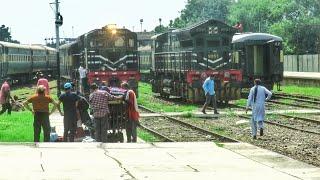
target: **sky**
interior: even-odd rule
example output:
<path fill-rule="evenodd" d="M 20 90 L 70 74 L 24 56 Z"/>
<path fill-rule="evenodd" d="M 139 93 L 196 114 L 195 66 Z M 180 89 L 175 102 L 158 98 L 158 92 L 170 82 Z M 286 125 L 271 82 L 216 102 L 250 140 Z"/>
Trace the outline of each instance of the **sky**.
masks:
<path fill-rule="evenodd" d="M 184 8 L 187 0 L 60 0 L 60 11 L 65 23 L 60 28 L 60 37 L 77 37 L 94 29 L 100 28 L 108 24 L 117 24 L 118 27 L 125 27 L 131 30 L 139 31 L 141 30 L 140 19 L 144 19 L 143 28 L 149 31 L 159 24 L 159 18 L 161 18 L 164 25 L 168 25 L 170 20 L 173 20 L 180 15 L 180 11 Z M 0 0 L 1 7 L 0 14 L 0 25 L 4 24 L 6 26 L 11 28 L 11 34 L 13 39 L 19 41 L 23 44 L 45 44 L 45 38 L 50 38 L 55 37 L 54 13 L 55 6 L 49 4 L 55 1 L 53 0 Z"/>

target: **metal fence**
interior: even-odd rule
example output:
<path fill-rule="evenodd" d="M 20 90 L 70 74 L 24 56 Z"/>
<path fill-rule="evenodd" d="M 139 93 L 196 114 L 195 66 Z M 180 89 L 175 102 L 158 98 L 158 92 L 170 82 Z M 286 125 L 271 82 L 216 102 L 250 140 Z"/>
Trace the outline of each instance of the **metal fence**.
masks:
<path fill-rule="evenodd" d="M 320 72 L 320 54 L 309 54 L 307 55 L 285 55 L 284 58 L 284 71 L 301 72 Z"/>

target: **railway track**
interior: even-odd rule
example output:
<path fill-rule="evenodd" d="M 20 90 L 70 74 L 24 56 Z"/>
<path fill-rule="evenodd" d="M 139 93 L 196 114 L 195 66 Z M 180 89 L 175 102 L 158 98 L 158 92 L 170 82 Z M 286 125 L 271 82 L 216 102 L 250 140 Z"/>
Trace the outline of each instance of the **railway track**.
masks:
<path fill-rule="evenodd" d="M 200 141 L 204 141 L 227 142 L 238 142 L 237 140 L 215 133 L 193 125 L 169 116 L 161 116 L 163 117 L 152 118 L 148 118 L 140 122 L 140 128 L 144 129 L 166 141 L 171 142 L 181 142 Z M 146 112 L 155 113 L 156 112 L 142 106 L 138 106 Z"/>
<path fill-rule="evenodd" d="M 286 128 L 312 134 L 320 135 L 320 133 L 318 132 L 320 128 L 320 121 L 318 120 L 313 119 L 304 117 L 292 116 L 294 115 L 277 114 L 280 116 L 287 118 L 287 119 L 280 121 L 281 120 L 274 121 L 276 120 L 272 121 L 265 120 L 264 122 L 268 124 L 274 125 Z M 251 119 L 251 117 L 246 115 L 237 115 L 240 117 L 247 119 Z M 236 105 L 232 105 L 239 108 L 245 109 L 245 107 Z M 307 130 L 310 129 L 312 130 Z"/>
<path fill-rule="evenodd" d="M 320 109 L 320 98 L 316 97 L 312 97 L 292 94 L 282 93 L 277 92 L 273 94 L 272 99 L 268 101 L 269 103 L 278 104 L 295 107 L 307 108 L 312 109 Z M 248 96 L 248 92 L 243 92 L 242 95 L 243 97 L 247 97 Z"/>
<path fill-rule="evenodd" d="M 293 123 L 297 123 L 298 124 L 294 124 L 290 126 L 289 126 L 284 123 L 279 122 L 278 120 L 278 122 L 274 121 L 276 122 L 265 120 L 264 121 L 265 123 L 277 126 L 282 127 L 289 129 L 298 131 L 302 132 L 307 133 L 318 135 L 320 135 L 320 133 L 318 132 L 313 131 L 300 128 L 300 126 L 303 126 L 303 123 L 302 125 L 298 123 L 297 122 L 297 121 Z M 251 119 L 251 117 L 250 116 L 242 115 L 237 115 L 240 117 L 247 119 Z"/>

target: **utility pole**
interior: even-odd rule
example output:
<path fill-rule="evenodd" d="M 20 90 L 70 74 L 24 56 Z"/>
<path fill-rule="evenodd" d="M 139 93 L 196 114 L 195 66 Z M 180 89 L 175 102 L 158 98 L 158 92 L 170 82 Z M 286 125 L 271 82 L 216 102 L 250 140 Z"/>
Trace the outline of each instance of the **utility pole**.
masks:
<path fill-rule="evenodd" d="M 63 18 L 60 14 L 59 9 L 59 1 L 57 0 L 55 0 L 55 9 L 56 7 L 55 16 L 55 20 L 56 38 L 56 46 L 57 54 L 56 52 L 57 64 L 57 96 L 59 97 L 61 93 L 61 85 L 60 80 L 61 82 L 60 67 L 60 55 L 59 50 L 60 42 L 59 31 L 59 27 L 62 26 L 63 22 Z"/>

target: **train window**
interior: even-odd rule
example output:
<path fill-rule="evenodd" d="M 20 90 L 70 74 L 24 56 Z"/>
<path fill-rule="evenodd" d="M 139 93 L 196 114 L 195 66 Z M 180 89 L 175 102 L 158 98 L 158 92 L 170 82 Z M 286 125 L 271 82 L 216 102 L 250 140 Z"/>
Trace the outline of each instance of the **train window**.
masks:
<path fill-rule="evenodd" d="M 239 63 L 239 53 L 240 52 L 237 51 L 233 52 L 232 58 L 232 62 L 235 63 Z"/>
<path fill-rule="evenodd" d="M 208 55 L 208 59 L 213 60 L 215 60 L 219 58 L 219 54 L 215 51 L 211 52 L 209 52 Z"/>
<path fill-rule="evenodd" d="M 118 37 L 115 41 L 115 46 L 118 47 L 123 47 L 125 43 L 124 38 L 122 37 Z"/>
<path fill-rule="evenodd" d="M 134 47 L 134 39 L 129 39 L 129 47 Z"/>
<path fill-rule="evenodd" d="M 193 44 L 192 40 L 187 40 L 189 41 L 181 41 L 181 47 L 192 47 L 193 45 Z"/>
<path fill-rule="evenodd" d="M 220 45 L 220 41 L 218 40 L 211 40 L 207 41 L 207 46 L 210 47 L 219 47 Z"/>

